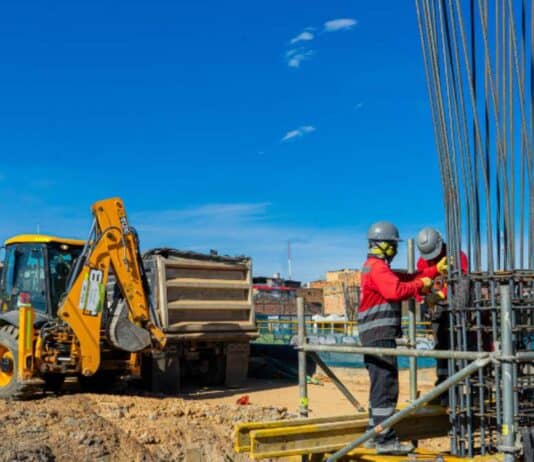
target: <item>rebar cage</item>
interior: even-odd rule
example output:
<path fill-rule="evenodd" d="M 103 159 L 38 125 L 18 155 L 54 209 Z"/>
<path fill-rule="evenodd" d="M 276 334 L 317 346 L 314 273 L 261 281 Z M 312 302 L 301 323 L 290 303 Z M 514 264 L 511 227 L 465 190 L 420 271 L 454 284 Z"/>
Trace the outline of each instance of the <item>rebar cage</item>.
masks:
<path fill-rule="evenodd" d="M 520 456 L 529 461 L 534 460 L 533 443 L 533 405 L 534 372 L 532 364 L 534 293 L 534 138 L 533 130 L 534 56 L 534 9 L 532 0 L 415 0 L 442 183 L 450 270 L 448 305 L 445 309 L 448 321 L 450 349 L 456 351 L 492 351 L 495 361 L 450 389 L 451 450 L 454 454 L 471 456 L 479 453 L 504 452 L 508 461 Z M 462 250 L 468 255 L 469 272 L 463 275 L 457 266 Z M 449 375 L 466 366 L 466 360 L 448 360 Z"/>
<path fill-rule="evenodd" d="M 534 272 L 522 271 L 493 273 L 473 273 L 462 281 L 453 281 L 457 288 L 462 286 L 462 291 L 468 290 L 466 301 L 464 293 L 453 296 L 453 302 L 447 310 L 451 350 L 462 351 L 497 352 L 502 359 L 482 369 L 449 390 L 449 397 L 451 428 L 451 452 L 456 455 L 467 456 L 500 452 L 503 445 L 502 434 L 512 430 L 504 426 L 503 401 L 508 398 L 512 400 L 515 437 L 513 452 L 522 455 L 531 454 L 531 433 L 534 426 L 534 369 L 530 361 L 534 343 Z M 511 295 L 511 314 L 510 325 L 512 353 L 509 358 L 503 355 L 502 346 L 503 321 L 501 313 L 501 289 L 503 285 L 509 286 Z M 512 371 L 513 397 L 504 397 L 502 363 L 507 360 L 511 363 Z M 448 360 L 449 376 L 467 365 L 466 360 Z"/>

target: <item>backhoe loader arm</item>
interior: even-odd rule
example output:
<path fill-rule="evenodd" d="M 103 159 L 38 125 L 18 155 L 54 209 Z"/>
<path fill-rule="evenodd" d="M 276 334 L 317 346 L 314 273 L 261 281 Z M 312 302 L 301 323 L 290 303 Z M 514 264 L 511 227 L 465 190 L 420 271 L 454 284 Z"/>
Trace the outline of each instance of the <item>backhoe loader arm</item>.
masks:
<path fill-rule="evenodd" d="M 58 316 L 70 326 L 78 341 L 78 351 L 73 351 L 74 355 L 79 354 L 81 361 L 81 372 L 85 375 L 92 375 L 98 370 L 101 356 L 100 344 L 106 285 L 111 267 L 129 312 L 127 316 L 131 322 L 135 324 L 133 328 L 145 333 L 141 328 L 150 332 L 151 339 L 159 348 L 165 345 L 165 335 L 154 323 L 150 316 L 150 302 L 143 283 L 136 233 L 130 228 L 122 200 L 118 198 L 112 198 L 94 203 L 92 209 L 95 222 L 93 226 L 92 236 L 87 243 L 81 258 L 81 266 L 74 275 L 66 294 L 58 310 Z"/>

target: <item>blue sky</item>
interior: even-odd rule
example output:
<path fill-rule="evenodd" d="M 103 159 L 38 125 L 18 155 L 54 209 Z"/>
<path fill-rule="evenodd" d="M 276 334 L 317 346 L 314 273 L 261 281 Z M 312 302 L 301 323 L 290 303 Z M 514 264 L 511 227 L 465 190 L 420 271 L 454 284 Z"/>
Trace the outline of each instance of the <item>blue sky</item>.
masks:
<path fill-rule="evenodd" d="M 222 253 L 252 255 L 257 273 L 286 272 L 286 241 L 292 240 L 294 278 L 307 280 L 320 277 L 327 269 L 360 266 L 366 250 L 365 231 L 370 223 L 384 218 L 396 222 L 406 238 L 425 225 L 443 226 L 441 188 L 413 1 L 368 2 L 343 0 L 325 2 L 291 1 L 252 2 L 246 1 L 125 1 L 3 2 L 0 17 L 0 237 L 34 230 L 84 238 L 88 230 L 90 204 L 101 197 L 120 196 L 125 200 L 131 223 L 138 228 L 144 248 L 162 245 L 195 250 L 217 249 Z"/>

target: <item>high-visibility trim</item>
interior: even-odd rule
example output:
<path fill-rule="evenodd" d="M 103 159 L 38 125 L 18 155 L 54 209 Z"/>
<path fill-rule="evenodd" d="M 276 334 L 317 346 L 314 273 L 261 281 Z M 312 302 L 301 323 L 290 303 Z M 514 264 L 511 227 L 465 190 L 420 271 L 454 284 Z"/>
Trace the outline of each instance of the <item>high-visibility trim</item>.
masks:
<path fill-rule="evenodd" d="M 383 408 L 371 408 L 371 413 L 375 416 L 389 416 L 393 414 L 395 409 L 395 407 L 387 407 Z"/>
<path fill-rule="evenodd" d="M 377 315 L 383 313 L 391 312 L 392 308 L 390 304 L 386 304 L 382 304 L 376 305 L 364 311 L 359 312 L 358 315 L 358 322 L 364 322 L 366 318 Z"/>
<path fill-rule="evenodd" d="M 379 319 L 367 322 L 363 325 L 359 323 L 358 328 L 359 333 L 365 332 L 374 329 L 382 327 L 394 327 L 400 325 L 400 317 L 398 316 L 396 317 Z"/>

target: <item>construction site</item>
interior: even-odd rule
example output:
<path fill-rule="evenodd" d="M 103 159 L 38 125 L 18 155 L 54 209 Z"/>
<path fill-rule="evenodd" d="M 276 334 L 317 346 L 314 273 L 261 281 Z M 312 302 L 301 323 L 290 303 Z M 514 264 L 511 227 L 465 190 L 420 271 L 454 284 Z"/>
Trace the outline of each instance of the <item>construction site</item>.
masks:
<path fill-rule="evenodd" d="M 394 260 L 396 281 L 416 281 L 418 292 L 398 300 L 386 297 L 368 310 L 380 314 L 394 304 L 396 337 L 392 344 L 366 341 L 369 329 L 391 325 L 379 317 L 365 321 L 370 267 L 343 269 L 333 260 L 323 279 L 304 284 L 289 277 L 256 275 L 253 257 L 182 249 L 171 239 L 165 247 L 140 249 L 144 238 L 120 196 L 94 201 L 91 208 L 92 223 L 85 240 L 63 237 L 61 227 L 53 235 L 21 229 L 5 238 L 0 276 L 0 418 L 4 435 L 0 442 L 0 461 L 173 461 L 196 462 L 252 461 L 479 462 L 534 462 L 534 4 L 532 0 L 413 0 L 420 43 L 420 65 L 425 74 L 436 151 L 427 160 L 439 166 L 444 214 L 439 263 L 432 263 L 432 279 L 415 262 L 424 255 L 419 237 L 402 235 L 406 261 Z M 390 411 L 372 404 L 374 389 L 371 358 L 392 358 L 399 385 L 398 400 Z M 390 264 L 401 238 L 372 238 L 373 224 L 366 239 L 354 245 L 380 253 L 381 264 Z M 295 41 L 311 41 L 318 32 L 308 27 Z M 440 310 L 440 335 L 434 329 L 436 304 Z M 302 126 L 298 138 L 315 130 Z M 389 447 L 382 438 L 397 435 Z M 325 26 L 324 34 L 338 26 Z"/>

